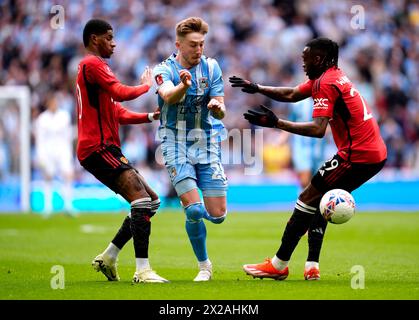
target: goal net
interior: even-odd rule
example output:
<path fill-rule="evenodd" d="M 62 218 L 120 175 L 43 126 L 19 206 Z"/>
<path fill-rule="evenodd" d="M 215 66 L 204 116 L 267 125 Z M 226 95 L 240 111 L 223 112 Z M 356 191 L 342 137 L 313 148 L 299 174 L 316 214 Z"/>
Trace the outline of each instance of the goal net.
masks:
<path fill-rule="evenodd" d="M 30 210 L 30 168 L 31 164 L 30 157 L 30 89 L 26 86 L 0 86 L 0 213 L 9 212 L 26 212 Z"/>

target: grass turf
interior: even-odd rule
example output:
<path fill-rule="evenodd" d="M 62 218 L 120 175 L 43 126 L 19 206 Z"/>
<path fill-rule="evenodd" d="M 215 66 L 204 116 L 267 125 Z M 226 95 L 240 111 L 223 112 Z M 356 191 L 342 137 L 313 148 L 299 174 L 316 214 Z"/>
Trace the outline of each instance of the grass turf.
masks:
<path fill-rule="evenodd" d="M 272 257 L 277 250 L 289 213 L 230 213 L 227 220 L 221 225 L 206 223 L 208 234 L 208 250 L 214 266 L 214 279 L 207 283 L 196 283 L 192 281 L 197 272 L 197 266 L 184 229 L 184 217 L 180 211 L 162 211 L 153 220 L 150 250 L 150 261 L 153 268 L 162 276 L 171 280 L 169 284 L 145 284 L 130 285 L 135 268 L 132 241 L 128 243 L 119 256 L 119 266 L 120 282 L 108 282 L 102 274 L 94 272 L 90 264 L 92 259 L 106 247 L 124 219 L 124 214 L 83 214 L 76 218 L 59 215 L 46 219 L 36 214 L 0 215 L 0 299 L 48 299 L 52 300 L 74 299 L 203 300 L 277 300 L 289 299 L 378 300 L 419 299 L 419 213 L 358 213 L 351 221 L 342 225 L 329 225 L 326 235 L 321 258 L 321 281 L 303 281 L 303 271 L 307 250 L 307 238 L 303 237 L 292 258 L 290 265 L 290 275 L 285 281 L 261 280 L 248 277 L 241 269 L 243 264 L 261 262 L 266 257 Z M 51 289 L 51 283 L 55 274 L 50 271 L 55 264 L 64 267 L 65 289 Z M 359 274 L 351 272 L 351 267 L 361 265 L 365 271 L 365 289 L 353 289 L 351 285 Z"/>

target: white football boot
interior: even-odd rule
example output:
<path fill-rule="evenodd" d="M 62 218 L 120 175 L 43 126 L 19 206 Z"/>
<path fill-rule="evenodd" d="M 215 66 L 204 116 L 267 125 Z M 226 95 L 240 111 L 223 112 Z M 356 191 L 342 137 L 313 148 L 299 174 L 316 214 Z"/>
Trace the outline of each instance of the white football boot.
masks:
<path fill-rule="evenodd" d="M 117 265 L 116 261 L 112 261 L 107 255 L 103 254 L 99 254 L 92 262 L 92 265 L 94 269 L 98 272 L 100 271 L 106 276 L 109 281 L 118 281 L 121 279 L 120 278 L 117 271 Z"/>
<path fill-rule="evenodd" d="M 136 271 L 134 274 L 132 282 L 135 283 L 166 283 L 170 282 L 169 280 L 165 279 L 160 276 L 154 271 L 151 269 L 143 269 L 145 270 Z"/>
<path fill-rule="evenodd" d="M 212 276 L 212 264 L 208 264 L 204 266 L 200 266 L 200 270 L 197 276 L 195 277 L 193 281 L 198 282 L 207 281 L 211 280 Z"/>

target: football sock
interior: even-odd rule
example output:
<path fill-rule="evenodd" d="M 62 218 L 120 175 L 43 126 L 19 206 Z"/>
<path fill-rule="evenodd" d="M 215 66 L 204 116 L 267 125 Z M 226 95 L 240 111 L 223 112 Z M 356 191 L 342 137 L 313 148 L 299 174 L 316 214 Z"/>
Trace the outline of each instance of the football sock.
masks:
<path fill-rule="evenodd" d="M 138 199 L 132 202 L 131 203 L 131 222 L 130 226 L 133 239 L 135 255 L 136 258 L 148 258 L 149 237 L 151 233 L 150 211 L 151 205 L 151 198 L 147 197 L 147 198 Z"/>
<path fill-rule="evenodd" d="M 309 248 L 308 254 L 307 261 L 312 261 L 319 262 L 320 253 L 325 232 L 327 226 L 327 222 L 318 210 L 309 228 L 308 233 L 308 250 Z"/>
<path fill-rule="evenodd" d="M 279 270 L 280 271 L 284 269 L 288 266 L 288 261 L 284 261 L 280 259 L 275 255 L 271 260 L 271 262 L 275 269 Z"/>
<path fill-rule="evenodd" d="M 154 216 L 157 211 L 159 208 L 161 203 L 159 198 L 156 199 L 151 201 L 151 213 L 150 217 Z"/>
<path fill-rule="evenodd" d="M 227 215 L 227 211 L 224 215 L 218 217 L 214 217 L 209 214 L 205 208 L 204 207 L 205 211 L 203 218 L 215 224 L 221 224 L 225 219 Z"/>
<path fill-rule="evenodd" d="M 112 259 L 110 260 L 116 261 L 118 255 L 120 251 L 120 249 L 111 242 L 102 254 L 106 255 Z"/>
<path fill-rule="evenodd" d="M 292 254 L 300 239 L 307 231 L 315 215 L 316 208 L 309 206 L 305 204 L 298 199 L 292 215 L 287 224 L 284 232 L 282 237 L 282 241 L 281 245 L 276 254 L 277 257 L 283 261 L 289 261 Z"/>
<path fill-rule="evenodd" d="M 192 204 L 185 208 L 186 220 L 185 224 L 185 228 L 192 246 L 195 255 L 199 261 L 206 261 L 208 258 L 206 244 L 206 227 L 202 219 L 204 215 L 205 209 L 201 203 Z"/>
<path fill-rule="evenodd" d="M 138 271 L 146 269 L 151 269 L 148 258 L 136 258 L 136 271 Z"/>
<path fill-rule="evenodd" d="M 319 269 L 319 263 L 314 261 L 308 261 L 305 263 L 305 267 L 306 271 L 308 269 L 310 269 L 314 267 L 318 269 Z"/>
<path fill-rule="evenodd" d="M 212 266 L 212 264 L 210 260 L 208 259 L 204 260 L 206 261 L 198 261 L 198 265 L 200 270 L 203 269 L 205 269 L 211 266 Z"/>
<path fill-rule="evenodd" d="M 128 215 L 124 220 L 120 228 L 112 241 L 112 242 L 118 249 L 122 249 L 126 243 L 130 240 L 132 236 L 131 227 L 131 219 Z"/>

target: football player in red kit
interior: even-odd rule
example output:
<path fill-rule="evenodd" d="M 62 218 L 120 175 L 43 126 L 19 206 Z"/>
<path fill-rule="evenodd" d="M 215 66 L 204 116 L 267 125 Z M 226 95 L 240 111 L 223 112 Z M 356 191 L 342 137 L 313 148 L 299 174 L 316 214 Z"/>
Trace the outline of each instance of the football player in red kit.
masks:
<path fill-rule="evenodd" d="M 148 66 L 141 76 L 141 84 L 137 86 L 128 86 L 121 84 L 112 72 L 105 60 L 111 57 L 116 46 L 112 27 L 108 22 L 98 19 L 91 19 L 85 26 L 83 32 L 83 41 L 88 53 L 81 61 L 79 65 L 76 85 L 78 133 L 77 156 L 82 166 L 110 189 L 119 194 L 131 204 L 130 214 L 126 217 L 120 229 L 104 252 L 96 257 L 92 263 L 95 270 L 100 271 L 111 281 L 119 281 L 116 261 L 120 250 L 132 237 L 136 260 L 136 271 L 133 278 L 133 282 L 169 282 L 152 271 L 148 258 L 148 251 L 151 226 L 150 219 L 158 209 L 160 201 L 157 195 L 138 172 L 122 154 L 119 133 L 119 125 L 151 122 L 159 118 L 159 112 L 149 113 L 138 113 L 130 111 L 123 107 L 120 102 L 134 99 L 149 91 L 152 84 L 152 73 Z"/>
<path fill-rule="evenodd" d="M 330 124 L 335 143 L 338 149 L 337 155 L 325 162 L 312 179 L 310 183 L 298 197 L 293 213 L 283 233 L 281 246 L 273 258 L 258 264 L 248 264 L 243 266 L 245 273 L 255 277 L 282 280 L 288 276 L 288 262 L 301 237 L 308 231 L 309 251 L 304 273 L 305 280 L 320 280 L 319 257 L 327 222 L 319 212 L 319 203 L 323 194 L 332 189 L 337 188 L 352 192 L 379 172 L 384 166 L 387 156 L 386 147 L 380 134 L 379 127 L 366 102 L 338 65 L 338 44 L 328 38 L 316 38 L 307 43 L 302 53 L 303 67 L 309 79 L 298 87 L 275 87 L 263 86 L 234 76 L 229 79 L 233 87 L 240 87 L 246 93 L 261 93 L 277 101 L 294 102 L 312 97 L 314 102 L 311 122 L 293 122 L 280 119 L 268 108 L 262 105 L 260 110 L 250 110 L 243 115 L 251 124 L 267 127 L 281 129 L 295 134 L 319 138 L 323 138 L 328 124 Z"/>

